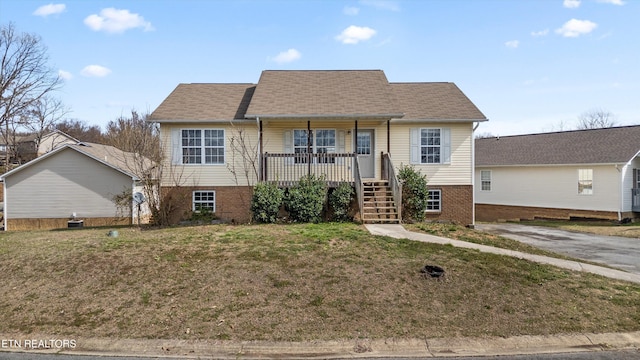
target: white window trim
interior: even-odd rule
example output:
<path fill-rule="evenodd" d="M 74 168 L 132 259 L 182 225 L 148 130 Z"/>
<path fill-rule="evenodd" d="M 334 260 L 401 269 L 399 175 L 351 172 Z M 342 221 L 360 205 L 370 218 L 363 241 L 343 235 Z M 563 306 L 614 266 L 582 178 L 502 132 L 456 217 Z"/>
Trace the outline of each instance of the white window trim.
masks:
<path fill-rule="evenodd" d="M 492 190 L 492 171 L 490 170 L 481 170 L 480 173 L 480 190 L 483 192 L 491 192 Z M 483 184 L 484 182 L 488 182 L 489 186 L 489 189 L 484 189 Z M 484 180 L 483 177 L 483 173 L 489 174 L 488 175 L 488 180 Z"/>
<path fill-rule="evenodd" d="M 190 166 L 226 166 L 227 157 L 226 154 L 226 129 L 222 128 L 182 128 L 178 130 L 179 137 L 178 135 L 179 141 L 177 147 L 179 154 L 179 165 Z M 200 130 L 201 132 L 201 163 L 184 163 L 183 160 L 182 149 L 183 151 L 182 140 L 182 132 L 186 130 Z M 204 144 L 204 136 L 205 130 L 218 130 L 223 132 L 223 163 L 205 163 L 206 155 L 206 148 Z"/>
<path fill-rule="evenodd" d="M 442 190 L 440 189 L 430 189 L 429 192 L 438 192 L 440 196 L 439 195 L 439 200 L 437 201 L 439 209 L 435 210 L 428 209 L 424 211 L 427 213 L 433 213 L 431 214 L 441 213 L 442 211 Z M 430 194 L 429 197 L 430 199 Z"/>
<path fill-rule="evenodd" d="M 216 191 L 214 190 L 194 190 L 192 193 L 192 211 L 195 212 L 199 212 L 199 210 L 196 210 L 196 203 L 209 203 L 208 201 L 204 202 L 202 201 L 196 202 L 196 193 L 213 193 L 213 208 L 210 212 L 215 213 L 216 209 L 216 202 L 217 198 Z"/>
<path fill-rule="evenodd" d="M 452 156 L 451 149 L 451 129 L 444 127 L 424 127 L 420 128 L 410 128 L 410 163 L 415 165 L 430 166 L 435 166 L 450 165 Z M 423 130 L 440 130 L 440 162 L 436 163 L 422 162 L 421 150 L 423 146 L 421 142 Z"/>

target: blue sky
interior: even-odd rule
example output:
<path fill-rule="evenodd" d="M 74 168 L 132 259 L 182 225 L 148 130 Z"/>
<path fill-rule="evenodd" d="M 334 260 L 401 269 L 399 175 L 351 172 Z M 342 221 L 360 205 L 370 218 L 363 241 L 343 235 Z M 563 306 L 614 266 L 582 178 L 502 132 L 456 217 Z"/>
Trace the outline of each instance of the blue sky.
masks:
<path fill-rule="evenodd" d="M 312 1 L 280 0 L 215 1 L 195 0 L 64 1 L 0 0 L 0 22 L 4 25 L 12 21 L 18 31 L 39 34 L 48 49 L 51 64 L 66 80 L 59 96 L 71 110 L 70 117 L 102 126 L 134 108 L 140 112 L 153 111 L 179 83 L 204 82 L 257 82 L 263 69 L 383 69 L 391 82 L 423 82 L 440 81 L 456 83 L 490 120 L 479 127 L 478 132 L 505 135 L 549 131 L 574 126 L 581 113 L 597 108 L 612 112 L 620 125 L 640 124 L 640 2 L 636 0 L 426 0 L 420 1 L 334 0 Z"/>

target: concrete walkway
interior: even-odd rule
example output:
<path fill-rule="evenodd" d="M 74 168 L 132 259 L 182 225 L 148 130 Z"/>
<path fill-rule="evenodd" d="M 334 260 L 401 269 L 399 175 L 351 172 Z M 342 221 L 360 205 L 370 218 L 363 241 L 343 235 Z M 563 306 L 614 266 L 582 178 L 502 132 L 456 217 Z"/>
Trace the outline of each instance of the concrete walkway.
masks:
<path fill-rule="evenodd" d="M 484 252 L 514 257 L 531 261 L 538 263 L 552 265 L 558 267 L 576 271 L 583 271 L 615 279 L 627 281 L 640 284 L 640 274 L 635 274 L 626 272 L 619 270 L 573 261 L 526 253 L 456 240 L 426 234 L 407 231 L 402 225 L 392 224 L 366 224 L 365 226 L 370 233 L 374 235 L 381 235 L 399 239 L 407 239 L 429 243 L 446 244 L 462 248 L 473 249 Z"/>

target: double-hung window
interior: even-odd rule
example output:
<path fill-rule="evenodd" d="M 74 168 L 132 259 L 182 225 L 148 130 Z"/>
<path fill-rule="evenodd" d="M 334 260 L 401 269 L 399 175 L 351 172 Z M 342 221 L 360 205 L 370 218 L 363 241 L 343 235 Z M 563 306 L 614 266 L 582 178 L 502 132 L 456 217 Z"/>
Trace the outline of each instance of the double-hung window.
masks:
<path fill-rule="evenodd" d="M 583 195 L 593 195 L 593 169 L 578 169 L 578 194 Z"/>
<path fill-rule="evenodd" d="M 307 163 L 308 158 L 307 153 L 318 154 L 331 154 L 336 153 L 337 147 L 336 129 L 323 129 L 313 130 L 309 134 L 307 130 L 297 129 L 290 132 L 285 132 L 285 152 L 297 154 L 294 158 L 296 164 L 301 163 Z M 319 156 L 317 162 L 323 163 L 335 163 L 335 157 L 324 156 L 326 157 Z"/>
<path fill-rule="evenodd" d="M 224 134 L 224 129 L 183 129 L 181 132 L 181 152 L 182 164 L 225 164 L 225 159 Z"/>
<path fill-rule="evenodd" d="M 481 170 L 481 191 L 491 191 L 491 178 L 492 174 L 490 170 Z"/>
<path fill-rule="evenodd" d="M 411 160 L 411 164 L 449 164 L 451 161 L 451 138 L 451 132 L 449 128 L 414 128 L 410 130 Z"/>

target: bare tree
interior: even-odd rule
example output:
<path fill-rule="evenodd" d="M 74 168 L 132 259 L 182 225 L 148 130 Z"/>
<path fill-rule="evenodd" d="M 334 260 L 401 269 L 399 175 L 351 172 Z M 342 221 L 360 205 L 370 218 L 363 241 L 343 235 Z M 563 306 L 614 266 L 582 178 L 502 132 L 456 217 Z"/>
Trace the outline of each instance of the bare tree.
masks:
<path fill-rule="evenodd" d="M 35 146 L 38 150 L 43 136 L 55 129 L 55 126 L 69 111 L 59 99 L 50 96 L 46 96 L 33 103 L 26 113 L 26 118 L 23 122 L 26 129 L 31 133 L 35 135 Z M 53 147 L 57 146 L 54 142 Z"/>
<path fill-rule="evenodd" d="M 38 35 L 26 33 L 17 33 L 13 24 L 11 23 L 0 28 L 0 55 L 1 59 L 0 78 L 0 127 L 4 127 L 6 137 L 9 133 L 9 127 L 10 123 L 19 121 L 19 117 L 24 115 L 27 110 L 36 102 L 48 94 L 58 89 L 62 84 L 62 80 L 53 69 L 48 66 L 47 50 Z"/>
<path fill-rule="evenodd" d="M 606 110 L 599 108 L 595 108 L 581 114 L 578 119 L 577 129 L 581 130 L 588 129 L 608 128 L 617 125 L 614 114 Z"/>
<path fill-rule="evenodd" d="M 476 133 L 475 138 L 478 139 L 489 138 L 493 138 L 497 137 L 497 136 L 490 132 L 483 132 L 481 133 Z"/>
<path fill-rule="evenodd" d="M 186 181 L 183 177 L 182 167 L 173 166 L 170 161 L 166 161 L 161 142 L 158 123 L 147 122 L 148 114 L 142 115 L 132 109 L 130 117 L 122 116 L 114 121 L 108 122 L 105 138 L 105 143 L 130 154 L 123 159 L 125 168 L 137 177 L 148 208 L 155 224 L 160 225 L 169 225 L 173 220 L 180 205 L 187 200 L 179 189 Z M 131 205 L 132 193 L 118 195 L 113 201 L 121 204 L 128 201 Z M 173 186 L 164 190 L 160 187 L 162 179 L 170 181 Z"/>
<path fill-rule="evenodd" d="M 89 125 L 84 121 L 76 119 L 66 119 L 55 124 L 54 128 L 80 141 L 98 143 L 104 143 L 105 141 L 101 128 L 97 125 Z"/>

